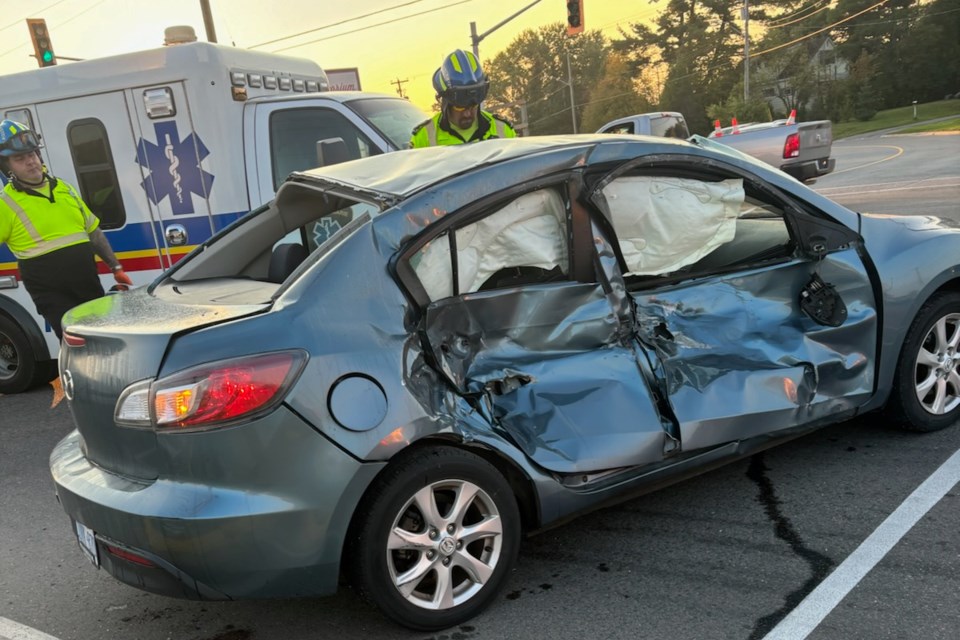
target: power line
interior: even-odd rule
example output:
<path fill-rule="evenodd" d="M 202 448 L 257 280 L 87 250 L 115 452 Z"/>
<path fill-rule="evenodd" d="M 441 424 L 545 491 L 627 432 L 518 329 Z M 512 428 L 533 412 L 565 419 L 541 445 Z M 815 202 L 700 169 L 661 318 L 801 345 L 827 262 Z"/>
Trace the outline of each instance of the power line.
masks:
<path fill-rule="evenodd" d="M 83 15 L 107 0 L 100 0 L 71 17 L 55 25 L 51 25 L 51 29 L 55 27 L 59 27 L 70 22 L 75 19 Z M 23 46 L 21 43 L 8 50 L 0 53 L 0 57 L 3 57 L 15 51 L 20 50 Z M 60 0 L 49 7 L 47 9 L 51 8 L 51 7 L 61 3 L 66 0 Z M 68 58 L 59 56 L 57 58 L 66 59 Z"/>
<path fill-rule="evenodd" d="M 355 33 L 369 29 L 417 17 L 473 1 L 474 0 L 461 0 L 456 2 L 432 9 L 371 25 L 329 36 L 273 50 L 272 53 L 276 53 L 339 37 Z"/>
<path fill-rule="evenodd" d="M 41 9 L 32 11 L 27 15 L 38 15 L 66 1 L 67 0 L 58 0 L 58 1 Z M 25 17 L 18 19 L 11 23 L 2 27 L 0 27 L 0 31 L 3 31 L 9 28 L 22 23 L 26 18 Z"/>
<path fill-rule="evenodd" d="M 764 26 L 768 28 L 772 28 L 781 26 L 785 26 L 785 24 L 790 24 L 790 22 L 782 23 L 783 20 L 788 20 L 801 15 L 802 14 L 827 1 L 828 0 L 817 0 L 809 5 L 798 10 L 791 14 L 781 15 L 774 17 L 768 21 L 765 21 Z M 827 4 L 832 6 L 832 0 Z M 824 7 L 819 10 L 822 10 L 827 7 Z"/>
<path fill-rule="evenodd" d="M 318 27 L 294 34 L 284 36 L 257 44 L 246 47 L 252 49 L 257 48 L 289 39 L 352 22 L 376 15 L 422 2 L 424 0 L 412 0 L 405 3 L 389 7 L 363 15 L 350 18 L 331 24 Z"/>
<path fill-rule="evenodd" d="M 773 29 L 788 26 L 806 20 L 816 14 L 831 8 L 832 4 L 827 4 L 813 12 L 795 19 L 791 21 L 773 25 L 764 25 L 765 28 L 769 29 Z"/>
<path fill-rule="evenodd" d="M 890 0 L 881 0 L 881 1 L 863 10 L 827 26 L 795 39 L 791 41 L 756 53 L 752 53 L 752 57 L 754 57 L 775 51 L 797 43 L 810 38 L 818 34 L 831 29 L 852 19 L 870 11 L 888 2 Z"/>

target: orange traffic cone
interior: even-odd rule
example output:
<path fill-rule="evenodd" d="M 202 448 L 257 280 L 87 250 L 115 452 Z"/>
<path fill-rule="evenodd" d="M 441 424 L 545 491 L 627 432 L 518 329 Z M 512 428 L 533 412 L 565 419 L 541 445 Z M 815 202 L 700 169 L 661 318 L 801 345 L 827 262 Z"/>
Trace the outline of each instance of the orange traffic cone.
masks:
<path fill-rule="evenodd" d="M 791 125 L 795 124 L 796 114 L 796 109 L 792 109 L 790 113 L 788 118 L 786 122 L 787 125 Z"/>
<path fill-rule="evenodd" d="M 714 137 L 722 137 L 723 133 L 722 134 L 722 129 L 719 118 L 715 122 Z"/>
<path fill-rule="evenodd" d="M 738 122 L 736 117 L 733 117 L 731 122 L 732 128 L 732 133 L 735 134 L 739 134 L 740 132 Z"/>

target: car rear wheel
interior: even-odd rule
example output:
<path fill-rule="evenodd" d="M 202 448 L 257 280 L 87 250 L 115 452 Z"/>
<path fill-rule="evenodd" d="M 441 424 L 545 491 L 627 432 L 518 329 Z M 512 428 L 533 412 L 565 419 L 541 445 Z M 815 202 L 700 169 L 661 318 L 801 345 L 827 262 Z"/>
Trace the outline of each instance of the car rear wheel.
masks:
<path fill-rule="evenodd" d="M 475 454 L 455 448 L 433 448 L 420 451 L 394 464 L 382 474 L 359 509 L 351 555 L 354 565 L 355 588 L 389 617 L 412 630 L 433 631 L 457 625 L 480 613 L 496 596 L 515 562 L 521 534 L 519 510 L 512 489 L 496 468 Z"/>
<path fill-rule="evenodd" d="M 54 372 L 52 361 L 37 361 L 35 353 L 26 335 L 20 327 L 5 315 L 0 314 L 0 393 L 5 394 L 19 393 L 39 384 L 47 382 L 52 379 Z"/>
<path fill-rule="evenodd" d="M 922 307 L 909 330 L 903 345 L 895 379 L 892 401 L 893 412 L 905 429 L 922 432 L 931 432 L 953 425 L 960 416 L 960 293 L 942 293 L 934 296 Z"/>

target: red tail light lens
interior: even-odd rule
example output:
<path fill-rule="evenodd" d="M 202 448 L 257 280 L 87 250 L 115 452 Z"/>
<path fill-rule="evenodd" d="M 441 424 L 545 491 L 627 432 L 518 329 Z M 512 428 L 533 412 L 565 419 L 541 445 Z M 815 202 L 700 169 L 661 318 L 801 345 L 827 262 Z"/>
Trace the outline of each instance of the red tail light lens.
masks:
<path fill-rule="evenodd" d="M 85 338 L 71 334 L 65 332 L 63 335 L 63 342 L 69 346 L 74 347 L 81 347 L 85 345 Z"/>
<path fill-rule="evenodd" d="M 269 412 L 280 402 L 301 372 L 307 358 L 302 350 L 271 353 L 216 362 L 193 368 L 158 381 L 153 386 L 153 409 L 157 429 L 203 429 L 224 426 Z"/>
<path fill-rule="evenodd" d="M 798 157 L 800 152 L 800 138 L 799 133 L 793 133 L 788 135 L 785 142 L 783 150 L 783 159 Z"/>

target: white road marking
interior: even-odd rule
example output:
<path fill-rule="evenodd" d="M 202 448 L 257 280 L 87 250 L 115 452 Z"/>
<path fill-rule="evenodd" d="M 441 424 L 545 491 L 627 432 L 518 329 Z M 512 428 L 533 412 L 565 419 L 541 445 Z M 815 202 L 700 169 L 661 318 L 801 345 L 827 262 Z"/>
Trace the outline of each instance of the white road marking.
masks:
<path fill-rule="evenodd" d="M 958 450 L 929 477 L 848 557 L 770 632 L 763 640 L 801 640 L 807 637 L 843 599 L 932 507 L 960 481 L 960 450 Z"/>
<path fill-rule="evenodd" d="M 0 640 L 59 640 L 55 637 L 50 635 L 18 623 L 0 616 Z"/>

